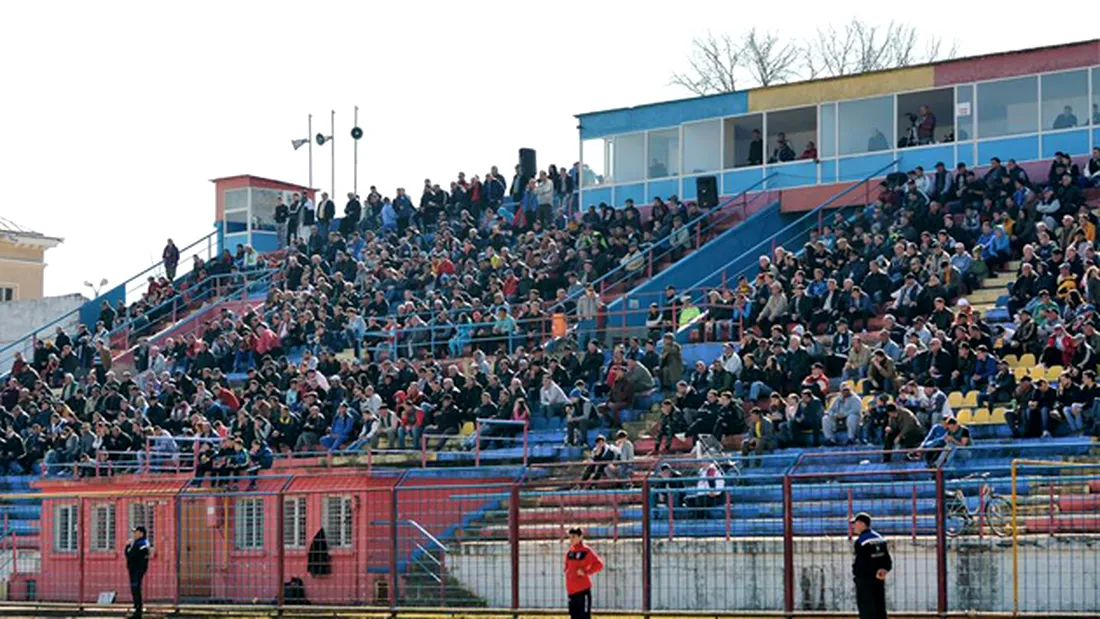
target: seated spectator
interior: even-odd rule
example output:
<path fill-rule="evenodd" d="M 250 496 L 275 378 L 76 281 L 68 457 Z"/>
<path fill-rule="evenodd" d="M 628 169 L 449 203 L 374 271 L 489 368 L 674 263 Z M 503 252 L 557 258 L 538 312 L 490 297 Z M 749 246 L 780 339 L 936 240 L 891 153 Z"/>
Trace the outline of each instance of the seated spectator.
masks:
<path fill-rule="evenodd" d="M 595 444 L 589 456 L 589 465 L 586 466 L 581 478 L 581 482 L 585 484 L 589 482 L 598 482 L 604 477 L 608 464 L 615 461 L 618 457 L 618 453 L 617 448 L 609 444 L 605 436 L 599 434 L 595 440 Z"/>
<path fill-rule="evenodd" d="M 857 441 L 859 434 L 860 417 L 863 407 L 861 399 L 852 393 L 851 385 L 844 383 L 841 388 L 841 393 L 830 405 L 822 421 L 822 430 L 826 446 L 841 444 L 853 444 Z M 837 436 L 837 432 L 841 422 L 845 424 L 848 439 L 844 440 Z"/>
<path fill-rule="evenodd" d="M 749 413 L 748 422 L 748 428 L 741 446 L 741 453 L 745 456 L 750 454 L 763 455 L 774 451 L 778 446 L 778 439 L 774 425 L 771 419 L 765 415 L 763 409 L 754 406 Z"/>
<path fill-rule="evenodd" d="M 920 422 L 912 412 L 895 404 L 888 404 L 886 408 L 888 419 L 884 434 L 884 446 L 885 450 L 883 458 L 884 462 L 890 462 L 892 458 L 892 451 L 896 448 L 903 450 L 909 450 L 917 448 L 923 440 L 924 432 Z"/>

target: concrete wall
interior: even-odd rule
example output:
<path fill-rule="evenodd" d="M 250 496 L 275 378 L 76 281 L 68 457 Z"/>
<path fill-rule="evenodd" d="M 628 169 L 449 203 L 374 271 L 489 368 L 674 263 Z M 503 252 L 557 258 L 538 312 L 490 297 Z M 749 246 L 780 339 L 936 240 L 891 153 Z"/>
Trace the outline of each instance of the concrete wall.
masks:
<path fill-rule="evenodd" d="M 35 329 L 81 306 L 86 300 L 79 293 L 62 296 L 23 300 L 0 304 L 0 348 Z M 74 314 L 71 319 L 60 325 L 68 332 L 74 332 L 79 318 Z M 51 328 L 41 336 L 52 338 L 55 329 Z M 10 359 L 9 353 L 4 353 L 3 360 Z M 8 371 L 7 365 L 0 367 L 0 371 Z"/>
<path fill-rule="evenodd" d="M 724 610 L 762 611 L 783 609 L 783 541 L 779 538 L 653 540 L 651 597 L 653 610 Z M 1100 557 L 1093 547 L 1097 540 L 1039 536 L 1022 541 L 1020 557 L 1020 610 L 1055 612 L 1090 612 L 1099 609 Z M 1011 611 L 1012 607 L 1012 549 L 1010 540 L 949 540 L 947 557 L 949 610 Z M 851 575 L 851 545 L 846 537 L 795 539 L 795 605 L 798 610 L 850 611 L 856 607 Z M 890 608 L 909 611 L 936 611 L 937 601 L 935 540 L 931 538 L 897 538 L 890 540 L 895 567 L 886 592 Z M 607 563 L 606 571 L 595 578 L 594 603 L 595 608 L 640 609 L 642 602 L 642 542 L 636 540 L 598 541 L 590 543 Z M 499 574 L 509 574 L 507 543 L 463 543 L 449 553 L 446 561 L 452 575 L 494 607 L 508 607 L 511 602 L 509 584 L 499 580 Z M 566 598 L 562 570 L 565 542 L 531 541 L 520 544 L 520 606 L 526 608 L 561 608 Z"/>

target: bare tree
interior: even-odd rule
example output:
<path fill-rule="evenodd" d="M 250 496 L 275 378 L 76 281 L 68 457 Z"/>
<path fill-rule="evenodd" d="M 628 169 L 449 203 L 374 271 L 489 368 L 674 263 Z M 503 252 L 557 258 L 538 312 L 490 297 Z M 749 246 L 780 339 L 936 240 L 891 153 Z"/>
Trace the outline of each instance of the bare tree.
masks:
<path fill-rule="evenodd" d="M 697 95 L 704 95 L 736 91 L 736 74 L 741 63 L 742 49 L 728 33 L 717 37 L 708 31 L 706 37 L 695 37 L 692 42 L 692 51 L 688 58 L 689 69 L 682 73 L 674 73 L 670 80 L 672 84 L 680 86 Z"/>
<path fill-rule="evenodd" d="M 797 75 L 798 64 L 800 60 L 800 51 L 798 45 L 791 41 L 781 41 L 778 35 L 772 32 L 759 32 L 753 27 L 745 34 L 742 50 L 742 61 L 745 68 L 759 86 L 766 86 L 786 82 Z"/>
<path fill-rule="evenodd" d="M 944 54 L 942 38 L 935 36 L 922 37 L 916 26 L 891 22 L 884 26 L 874 25 L 855 18 L 840 28 L 830 25 L 818 29 L 816 38 L 803 48 L 803 62 L 811 76 L 839 76 L 914 65 L 955 56 L 958 48 L 955 44 Z"/>

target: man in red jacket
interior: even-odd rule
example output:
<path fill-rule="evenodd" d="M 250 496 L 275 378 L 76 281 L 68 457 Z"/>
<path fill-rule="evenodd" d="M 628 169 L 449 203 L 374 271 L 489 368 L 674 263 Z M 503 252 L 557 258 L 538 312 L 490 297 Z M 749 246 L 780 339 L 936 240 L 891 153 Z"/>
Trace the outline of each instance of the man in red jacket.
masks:
<path fill-rule="evenodd" d="M 569 530 L 570 547 L 566 555 L 565 566 L 566 587 L 569 599 L 569 611 L 571 619 L 591 619 L 591 576 L 601 571 L 604 565 L 600 557 L 588 546 L 584 542 L 583 530 L 579 528 L 573 528 Z"/>

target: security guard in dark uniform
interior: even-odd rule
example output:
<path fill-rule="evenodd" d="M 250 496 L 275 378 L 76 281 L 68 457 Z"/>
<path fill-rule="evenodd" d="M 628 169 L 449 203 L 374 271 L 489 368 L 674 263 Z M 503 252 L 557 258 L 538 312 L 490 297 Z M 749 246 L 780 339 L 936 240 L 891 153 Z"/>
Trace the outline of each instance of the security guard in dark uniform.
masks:
<path fill-rule="evenodd" d="M 888 572 L 892 569 L 892 560 L 889 552 L 887 540 L 878 533 L 871 529 L 871 516 L 865 512 L 860 512 L 851 521 L 858 535 L 854 548 L 853 574 L 855 582 L 857 603 L 860 619 L 887 619 L 885 596 L 885 583 Z"/>
<path fill-rule="evenodd" d="M 148 568 L 150 551 L 146 528 L 142 526 L 138 526 L 133 529 L 133 538 L 125 547 L 125 556 L 134 606 L 134 613 L 130 616 L 136 619 L 141 619 L 143 612 L 142 582 Z"/>

